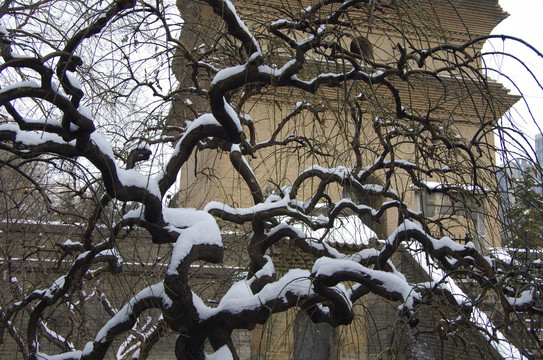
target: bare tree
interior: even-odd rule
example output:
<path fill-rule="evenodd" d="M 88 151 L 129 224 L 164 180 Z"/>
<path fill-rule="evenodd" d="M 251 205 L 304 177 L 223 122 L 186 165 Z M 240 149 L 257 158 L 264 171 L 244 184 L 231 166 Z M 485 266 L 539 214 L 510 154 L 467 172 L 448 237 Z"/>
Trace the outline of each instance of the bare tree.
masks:
<path fill-rule="evenodd" d="M 499 119 L 517 99 L 485 76 L 482 43 L 493 36 L 484 34 L 458 42 L 442 15 L 462 21 L 463 9 L 439 1 L 440 13 L 427 1 L 319 1 L 309 6 L 294 2 L 277 5 L 239 3 L 240 13 L 229 0 L 206 0 L 201 3 L 129 0 L 82 2 L 47 0 L 35 2 L 6 1 L 2 7 L 0 83 L 2 174 L 10 172 L 11 185 L 3 190 L 6 225 L 2 237 L 3 290 L 1 295 L 0 340 L 10 336 L 25 359 L 103 359 L 114 345 L 117 358 L 147 358 L 161 336 L 177 336 L 174 352 L 177 359 L 203 359 L 209 343 L 216 358 L 239 358 L 231 335 L 236 329 L 254 329 L 275 314 L 296 308 L 313 321 L 335 327 L 350 324 L 355 316 L 354 304 L 372 294 L 398 304 L 400 317 L 416 327 L 419 309 L 437 308 L 442 317 L 436 327 L 442 340 L 468 330 L 479 333 L 497 348 L 532 359 L 542 356 L 537 331 L 526 327 L 523 316 L 540 316 L 540 262 L 488 257 L 490 247 L 500 246 L 498 203 L 500 199 L 496 179 L 494 131 L 511 134 Z M 409 282 L 393 262 L 402 250 L 432 271 L 433 281 Z M 469 295 L 462 295 L 454 279 L 472 283 Z M 29 203 L 28 193 L 34 194 L 33 213 L 19 211 Z M 343 232 L 350 220 L 358 224 L 354 234 Z M 490 298 L 494 306 L 490 317 L 483 311 Z M 240 238 L 227 235 L 222 229 L 245 233 Z M 200 184 L 196 190 L 183 187 L 187 181 Z M 172 204 L 202 205 L 199 210 Z M 14 228 L 13 216 L 24 229 Z M 38 210 L 48 215 L 38 220 Z"/>

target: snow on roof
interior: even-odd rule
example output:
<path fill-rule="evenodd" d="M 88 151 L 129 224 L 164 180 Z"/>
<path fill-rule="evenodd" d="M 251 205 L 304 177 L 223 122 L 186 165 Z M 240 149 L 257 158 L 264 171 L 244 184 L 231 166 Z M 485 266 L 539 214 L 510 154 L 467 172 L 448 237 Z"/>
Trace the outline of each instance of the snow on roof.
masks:
<path fill-rule="evenodd" d="M 359 217 L 355 215 L 351 215 L 349 216 L 336 218 L 332 228 L 327 231 L 326 229 L 313 230 L 306 226 L 301 224 L 295 224 L 294 226 L 305 232 L 307 238 L 323 239 L 323 241 L 332 246 L 355 248 L 369 244 L 370 240 L 377 240 L 378 238 L 376 234 L 373 230 L 363 223 Z"/>
<path fill-rule="evenodd" d="M 462 184 L 446 183 L 427 181 L 422 181 L 421 183 L 427 186 L 430 191 L 436 190 L 455 189 L 460 189 L 466 191 L 480 191 L 483 189 L 479 186 L 474 186 L 470 184 Z M 418 188 L 417 186 L 413 185 L 409 186 L 413 188 Z"/>

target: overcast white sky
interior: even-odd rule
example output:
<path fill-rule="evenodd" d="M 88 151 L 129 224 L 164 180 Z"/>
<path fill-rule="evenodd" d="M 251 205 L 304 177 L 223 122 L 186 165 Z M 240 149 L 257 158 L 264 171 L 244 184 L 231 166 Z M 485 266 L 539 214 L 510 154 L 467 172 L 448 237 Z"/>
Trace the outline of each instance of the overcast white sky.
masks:
<path fill-rule="evenodd" d="M 535 119 L 532 119 L 522 100 L 517 103 L 511 114 L 516 123 L 531 140 L 532 147 L 534 136 L 543 129 L 543 91 L 524 68 L 523 66 L 513 59 L 501 58 L 494 61 L 491 65 L 506 73 L 521 89 Z M 499 0 L 501 7 L 511 15 L 494 29 L 493 34 L 505 34 L 521 38 L 531 44 L 541 52 L 543 52 L 543 0 Z M 491 51 L 492 47 L 513 54 L 521 59 L 535 74 L 543 86 L 543 59 L 522 45 L 511 41 L 494 40 L 492 44 L 486 43 L 483 51 Z M 498 77 L 497 80 L 503 82 L 509 88 L 513 87 L 502 77 Z M 518 94 L 517 90 L 512 90 L 512 93 Z"/>

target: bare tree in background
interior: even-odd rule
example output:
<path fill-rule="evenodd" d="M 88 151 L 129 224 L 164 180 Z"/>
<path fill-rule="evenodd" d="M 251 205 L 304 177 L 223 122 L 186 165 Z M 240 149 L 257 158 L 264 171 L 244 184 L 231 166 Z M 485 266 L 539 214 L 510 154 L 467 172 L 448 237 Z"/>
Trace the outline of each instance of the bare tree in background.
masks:
<path fill-rule="evenodd" d="M 231 333 L 266 323 L 271 315 L 297 308 L 313 321 L 337 327 L 353 322 L 353 305 L 372 294 L 397 303 L 400 316 L 416 327 L 418 309 L 426 306 L 446 309 L 437 328 L 443 340 L 468 330 L 477 332 L 497 347 L 531 359 L 542 356 L 538 330 L 526 326 L 525 316 L 540 316 L 540 260 L 488 256 L 488 246 L 499 246 L 498 190 L 496 180 L 494 130 L 513 135 L 499 120 L 514 101 L 500 86 L 487 80 L 480 50 L 488 35 L 457 44 L 440 32 L 439 16 L 423 16 L 431 1 L 320 1 L 308 7 L 289 1 L 279 11 L 271 5 L 244 6 L 243 21 L 230 0 L 206 0 L 202 3 L 128 0 L 83 2 L 46 0 L 30 2 L 7 1 L 1 6 L 0 135 L 3 219 L 7 227 L 2 233 L 0 339 L 11 338 L 25 359 L 103 359 L 115 349 L 117 358 L 147 358 L 161 336 L 178 336 L 172 352 L 179 359 L 204 359 L 206 343 L 218 358 L 238 358 Z M 383 242 L 371 242 L 353 250 L 332 245 L 328 235 L 345 219 L 353 217 L 374 227 Z M 168 206 L 201 199 L 179 197 L 177 184 L 188 176 L 211 178 L 203 193 L 212 193 L 221 185 L 230 199 L 206 202 L 200 210 Z M 410 283 L 392 262 L 402 248 L 441 273 L 431 282 Z M 222 154 L 235 179 L 195 164 L 203 154 Z M 248 113 L 263 106 L 276 110 L 271 121 L 252 120 Z M 475 283 L 469 296 L 460 296 L 451 278 Z M 394 28 L 394 34 L 371 45 L 372 31 Z M 207 282 L 201 272 L 217 269 L 228 281 Z M 246 236 L 227 241 L 224 230 L 245 230 Z M 301 253 L 306 265 L 294 268 L 294 261 L 279 262 L 282 255 L 290 260 Z M 492 322 L 479 307 L 489 299 L 493 302 Z M 293 176 L 285 168 L 304 166 Z M 182 17 L 193 24 L 181 31 Z M 128 280 L 128 272 L 137 272 L 136 280 Z"/>

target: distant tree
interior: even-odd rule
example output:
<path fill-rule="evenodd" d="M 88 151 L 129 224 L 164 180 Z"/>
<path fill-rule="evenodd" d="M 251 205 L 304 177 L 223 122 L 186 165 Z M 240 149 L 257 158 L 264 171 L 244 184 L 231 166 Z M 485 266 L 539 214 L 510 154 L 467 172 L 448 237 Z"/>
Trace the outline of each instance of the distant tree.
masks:
<path fill-rule="evenodd" d="M 177 1 L 112 0 L 82 1 L 45 0 L 41 1 L 5 1 L 0 7 L 0 144 L 2 173 L 9 172 L 10 186 L 3 188 L 4 210 L 1 237 L 0 340 L 10 339 L 24 359 L 146 359 L 163 337 L 176 336 L 171 352 L 179 359 L 221 358 L 240 358 L 231 334 L 240 329 L 251 330 L 274 315 L 296 309 L 313 322 L 339 327 L 354 322 L 356 305 L 371 294 L 395 303 L 405 324 L 416 327 L 420 308 L 439 313 L 437 332 L 442 341 L 452 337 L 470 348 L 471 334 L 478 333 L 497 349 L 507 348 L 514 356 L 541 357 L 542 347 L 537 334 L 525 325 L 524 316 L 540 316 L 541 283 L 536 262 L 527 265 L 488 256 L 487 246 L 499 244 L 496 178 L 494 132 L 514 136 L 499 118 L 517 100 L 486 76 L 481 45 L 493 35 L 458 40 L 432 1 L 316 1 L 311 7 L 294 1 L 251 3 L 242 15 L 229 0 Z M 432 281 L 409 282 L 395 262 L 405 250 L 435 272 Z M 192 177 L 208 181 L 188 198 L 171 199 L 181 192 L 177 184 Z M 380 35 L 372 46 L 351 46 L 353 39 L 372 40 L 372 31 Z M 205 200 L 201 208 L 168 206 L 186 201 Z M 461 295 L 454 279 L 470 284 L 469 297 Z M 449 1 L 439 1 L 449 16 L 460 16 Z M 222 202 L 206 200 L 209 193 L 224 191 Z M 38 211 L 20 212 L 27 198 Z M 492 321 L 479 309 L 491 303 Z M 216 171 L 226 163 L 230 176 Z M 328 238 L 338 234 L 344 247 Z M 265 114 L 253 120 L 248 113 Z M 296 325 L 297 337 L 305 331 Z"/>
<path fill-rule="evenodd" d="M 522 178 L 514 180 L 512 186 L 513 203 L 506 212 L 506 218 L 509 225 L 507 229 L 510 236 L 505 238 L 511 247 L 523 249 L 540 249 L 543 245 L 543 196 L 540 191 L 537 191 L 537 182 L 532 173 L 528 172 L 523 174 Z"/>

